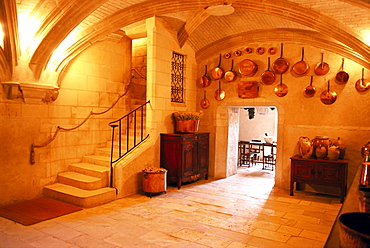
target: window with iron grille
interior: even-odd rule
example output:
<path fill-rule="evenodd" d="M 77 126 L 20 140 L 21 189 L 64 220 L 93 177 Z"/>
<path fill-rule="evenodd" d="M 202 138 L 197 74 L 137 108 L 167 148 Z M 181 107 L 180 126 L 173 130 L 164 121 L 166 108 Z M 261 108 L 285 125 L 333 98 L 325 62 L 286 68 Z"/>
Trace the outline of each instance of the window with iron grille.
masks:
<path fill-rule="evenodd" d="M 185 56 L 177 53 L 173 52 L 171 63 L 172 63 L 171 72 L 171 102 L 175 102 L 182 103 L 184 102 L 184 74 L 185 60 Z"/>

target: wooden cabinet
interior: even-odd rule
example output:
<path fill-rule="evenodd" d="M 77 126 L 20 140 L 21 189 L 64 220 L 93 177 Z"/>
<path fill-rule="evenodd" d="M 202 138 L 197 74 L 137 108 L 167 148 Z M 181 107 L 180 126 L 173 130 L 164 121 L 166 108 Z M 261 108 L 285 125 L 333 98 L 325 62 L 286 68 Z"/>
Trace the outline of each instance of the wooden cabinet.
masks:
<path fill-rule="evenodd" d="M 348 160 L 338 160 L 334 161 L 318 159 L 305 159 L 297 156 L 289 158 L 291 159 L 291 170 L 290 191 L 290 195 L 293 196 L 294 194 L 294 182 L 296 182 L 296 187 L 298 191 L 301 183 L 323 185 L 327 186 L 340 187 L 341 191 L 341 201 L 342 203 L 347 192 L 347 180 Z"/>
<path fill-rule="evenodd" d="M 161 167 L 167 169 L 167 179 L 169 183 L 177 183 L 178 188 L 180 189 L 183 182 L 195 181 L 203 177 L 208 180 L 209 152 L 209 133 L 197 133 L 193 134 L 161 134 L 160 163 Z"/>

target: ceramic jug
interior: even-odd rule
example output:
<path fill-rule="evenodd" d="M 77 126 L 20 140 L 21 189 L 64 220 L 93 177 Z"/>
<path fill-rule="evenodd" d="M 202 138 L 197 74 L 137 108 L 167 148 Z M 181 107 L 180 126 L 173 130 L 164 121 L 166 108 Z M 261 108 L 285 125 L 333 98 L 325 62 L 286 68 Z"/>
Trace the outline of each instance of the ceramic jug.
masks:
<path fill-rule="evenodd" d="M 332 143 L 330 139 L 326 136 L 317 136 L 312 140 L 313 150 L 314 148 L 316 158 L 325 158 L 327 155 L 327 151 L 329 147 Z M 319 148 L 320 152 L 323 152 L 325 148 L 325 153 L 323 157 L 322 157 L 321 153 L 318 157 L 317 155 L 317 151 L 319 147 L 324 147 L 324 148 Z"/>
<path fill-rule="evenodd" d="M 309 158 L 311 157 L 313 152 L 313 148 L 309 138 L 307 137 L 301 137 L 300 136 L 298 145 L 299 151 L 299 153 L 302 158 Z"/>
<path fill-rule="evenodd" d="M 328 150 L 328 159 L 331 160 L 338 160 L 338 159 L 340 155 L 340 150 L 338 146 L 330 146 Z"/>
<path fill-rule="evenodd" d="M 315 155 L 317 159 L 324 159 L 327 155 L 327 150 L 326 146 L 325 146 L 321 144 L 317 147 L 316 147 L 315 151 Z"/>
<path fill-rule="evenodd" d="M 339 136 L 337 140 L 338 141 L 333 142 L 333 146 L 338 146 L 338 148 L 340 152 L 339 159 L 343 159 L 345 155 L 346 150 L 346 146 L 345 145 L 340 138 Z"/>

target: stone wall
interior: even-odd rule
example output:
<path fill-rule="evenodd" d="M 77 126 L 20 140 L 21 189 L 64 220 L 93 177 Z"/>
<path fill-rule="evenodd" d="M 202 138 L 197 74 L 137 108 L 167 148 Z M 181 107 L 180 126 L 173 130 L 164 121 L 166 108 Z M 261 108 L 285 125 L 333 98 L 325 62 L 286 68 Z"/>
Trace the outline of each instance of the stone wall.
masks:
<path fill-rule="evenodd" d="M 272 62 L 280 56 L 280 43 L 270 43 L 258 44 L 245 42 L 237 47 L 232 47 L 227 50 L 219 51 L 212 57 L 198 64 L 198 77 L 204 74 L 204 64 L 208 64 L 208 68 L 212 68 L 218 64 L 219 53 L 223 54 L 247 47 L 255 49 L 260 46 L 267 48 L 272 47 L 278 48 L 278 52 L 274 55 L 270 55 L 267 52 L 260 56 L 254 53 L 233 58 L 237 71 L 239 62 L 244 59 L 251 59 L 258 64 L 259 70 L 253 77 L 241 76 L 235 82 L 229 83 L 222 80 L 222 87 L 226 92 L 226 98 L 222 101 L 217 101 L 212 95 L 218 87 L 218 83 L 215 79 L 210 86 L 198 90 L 198 101 L 202 100 L 204 89 L 212 102 L 210 108 L 204 111 L 204 117 L 201 123 L 201 129 L 211 131 L 213 139 L 211 150 L 211 163 L 214 178 L 221 178 L 226 176 L 229 166 L 236 166 L 234 162 L 229 164 L 228 157 L 237 155 L 235 153 L 225 156 L 225 145 L 228 141 L 228 131 L 227 127 L 229 124 L 227 112 L 231 112 L 233 107 L 254 106 L 276 106 L 279 114 L 278 121 L 278 149 L 276 175 L 276 185 L 285 188 L 289 187 L 290 169 L 290 157 L 296 154 L 296 144 L 300 136 L 306 136 L 312 139 L 317 135 L 326 135 L 335 141 L 339 136 L 347 146 L 347 157 L 349 161 L 349 182 L 351 182 L 361 160 L 360 151 L 362 145 L 368 142 L 370 138 L 369 117 L 368 103 L 370 98 L 370 91 L 364 92 L 358 92 L 355 88 L 355 82 L 361 78 L 362 67 L 349 59 L 345 59 L 344 69 L 350 74 L 349 82 L 345 84 L 339 84 L 334 81 L 335 74 L 341 69 L 342 57 L 309 44 L 289 42 L 284 43 L 284 56 L 289 62 L 291 66 L 301 60 L 301 47 L 305 46 L 305 61 L 312 67 L 306 76 L 298 76 L 289 70 L 283 76 L 283 83 L 287 85 L 289 92 L 285 97 L 279 97 L 274 94 L 274 87 L 281 82 L 279 76 L 273 85 L 263 85 L 259 83 L 260 90 L 258 98 L 244 99 L 238 98 L 238 81 L 260 81 L 261 73 L 267 69 L 267 60 L 270 56 Z M 331 90 L 337 92 L 338 97 L 335 103 L 331 105 L 325 105 L 320 100 L 320 93 L 327 89 L 329 79 L 331 83 Z M 321 52 L 325 53 L 324 60 L 332 67 L 326 76 L 316 76 L 313 71 L 314 67 L 321 59 Z M 316 95 L 310 99 L 303 96 L 303 89 L 310 84 L 310 75 L 314 75 L 313 84 L 316 88 Z M 230 66 L 231 60 L 224 59 L 221 66 L 227 70 Z"/>
<path fill-rule="evenodd" d="M 0 106 L 0 123 L 1 127 L 0 136 L 1 141 L 0 148 L 0 155 L 2 159 L 0 169 L 0 190 L 2 194 L 0 205 L 11 202 L 34 198 L 41 195 L 43 186 L 54 182 L 58 173 L 65 171 L 70 163 L 81 161 L 83 156 L 93 154 L 96 147 L 104 146 L 110 138 L 111 132 L 108 123 L 114 119 L 121 117 L 126 111 L 125 102 L 122 98 L 114 110 L 102 115 L 91 117 L 86 124 L 75 130 L 68 132 L 60 132 L 54 141 L 45 147 L 35 149 L 35 164 L 30 165 L 30 150 L 31 144 L 39 145 L 44 143 L 56 131 L 56 127 L 71 128 L 75 127 L 79 124 L 92 112 L 101 112 L 110 107 L 117 98 L 119 93 L 123 93 L 129 81 L 131 62 L 131 40 L 123 39 L 120 43 L 108 41 L 100 42 L 93 45 L 71 62 L 61 75 L 59 79 L 59 95 L 56 101 L 48 103 L 40 102 L 25 103 L 23 99 L 7 100 L 1 89 Z M 57 82 L 50 82 L 51 85 Z"/>

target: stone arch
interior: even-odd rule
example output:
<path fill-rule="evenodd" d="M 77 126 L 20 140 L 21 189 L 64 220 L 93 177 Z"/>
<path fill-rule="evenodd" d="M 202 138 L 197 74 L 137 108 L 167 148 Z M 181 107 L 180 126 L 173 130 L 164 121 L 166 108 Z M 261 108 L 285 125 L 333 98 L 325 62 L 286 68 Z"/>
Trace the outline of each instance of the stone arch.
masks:
<path fill-rule="evenodd" d="M 223 118 L 216 118 L 214 125 L 215 130 L 214 145 L 214 158 L 212 158 L 214 163 L 215 168 L 213 169 L 215 178 L 224 178 L 231 175 L 227 172 L 230 171 L 230 167 L 235 166 L 234 161 L 228 157 L 233 155 L 227 153 L 227 148 L 229 144 L 228 137 L 228 130 L 229 120 L 228 115 L 225 115 L 225 111 L 230 111 L 231 108 L 247 106 L 275 106 L 278 110 L 278 135 L 277 156 L 275 176 L 275 182 L 277 185 L 281 185 L 283 174 L 282 157 L 283 143 L 278 141 L 284 139 L 284 131 L 283 127 L 284 123 L 284 109 L 282 105 L 276 102 L 265 99 L 256 99 L 252 101 L 247 101 L 240 99 L 238 101 L 234 100 L 224 102 L 217 107 L 216 112 L 216 116 L 223 116 Z"/>

